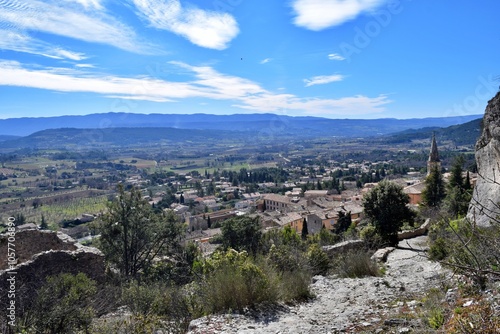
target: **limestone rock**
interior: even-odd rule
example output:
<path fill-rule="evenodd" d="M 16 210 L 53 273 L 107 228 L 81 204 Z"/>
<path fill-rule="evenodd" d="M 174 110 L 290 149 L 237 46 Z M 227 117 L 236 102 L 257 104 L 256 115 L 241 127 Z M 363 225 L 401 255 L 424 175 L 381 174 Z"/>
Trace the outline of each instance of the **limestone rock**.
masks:
<path fill-rule="evenodd" d="M 479 226 L 489 226 L 490 222 L 500 216 L 500 117 L 500 92 L 498 92 L 495 97 L 488 102 L 483 119 L 483 128 L 482 133 L 476 144 L 476 152 L 475 156 L 478 169 L 478 178 L 474 190 L 472 200 L 469 207 L 467 218 Z"/>
<path fill-rule="evenodd" d="M 362 240 L 349 240 L 347 241 L 341 242 L 334 245 L 323 246 L 322 249 L 329 257 L 333 257 L 337 255 L 345 252 L 351 250 L 357 250 L 362 249 L 365 245 L 364 241 Z"/>

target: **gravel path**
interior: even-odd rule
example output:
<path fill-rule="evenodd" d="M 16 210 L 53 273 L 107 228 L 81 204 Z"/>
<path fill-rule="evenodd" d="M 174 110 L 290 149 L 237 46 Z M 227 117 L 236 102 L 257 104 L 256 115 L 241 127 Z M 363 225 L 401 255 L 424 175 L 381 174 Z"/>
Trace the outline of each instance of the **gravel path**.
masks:
<path fill-rule="evenodd" d="M 393 326 L 394 332 L 404 333 L 410 330 L 404 326 L 413 326 L 390 317 L 402 308 L 412 309 L 419 302 L 412 300 L 430 288 L 439 285 L 450 277 L 450 273 L 445 270 L 437 263 L 428 261 L 425 255 L 427 236 L 401 241 L 399 247 L 388 255 L 386 266 L 386 274 L 381 277 L 370 277 L 355 279 L 346 279 L 318 276 L 314 277 L 311 289 L 316 296 L 312 301 L 289 307 L 285 305 L 264 307 L 256 311 L 249 311 L 242 314 L 230 314 L 205 317 L 191 321 L 189 334 L 235 333 L 242 334 L 272 333 L 277 334 L 313 334 L 365 332 L 372 333 L 386 332 L 381 329 L 381 325 Z"/>

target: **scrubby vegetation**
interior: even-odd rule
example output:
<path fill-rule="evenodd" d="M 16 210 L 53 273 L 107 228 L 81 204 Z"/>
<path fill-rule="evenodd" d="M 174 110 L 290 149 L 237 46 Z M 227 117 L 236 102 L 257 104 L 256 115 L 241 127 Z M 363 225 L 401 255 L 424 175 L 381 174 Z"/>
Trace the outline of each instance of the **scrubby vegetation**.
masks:
<path fill-rule="evenodd" d="M 222 224 L 222 243 L 216 251 L 209 256 L 202 256 L 195 243 L 178 243 L 181 234 L 174 217 L 152 211 L 133 188 L 129 193 L 120 188 L 118 197 L 108 205 L 108 212 L 96 228 L 100 230 L 101 238 L 98 244 L 114 270 L 110 271 L 106 290 L 118 291 L 114 294 L 104 294 L 102 288 L 82 274 L 74 275 L 66 274 L 49 278 L 37 291 L 38 298 L 30 312 L 26 312 L 18 326 L 19 331 L 46 333 L 153 333 L 160 328 L 172 333 L 184 333 L 191 319 L 209 314 L 248 309 L 262 304 L 293 303 L 314 298 L 309 288 L 313 275 L 337 274 L 343 277 L 359 277 L 379 274 L 380 270 L 365 251 L 347 253 L 332 260 L 320 246 L 336 242 L 341 237 L 325 230 L 315 235 L 304 238 L 291 228 L 271 230 L 262 234 L 258 220 L 245 216 L 233 218 Z M 108 320 L 100 317 L 112 311 L 116 314 Z M 43 310 L 42 304 L 51 306 Z"/>

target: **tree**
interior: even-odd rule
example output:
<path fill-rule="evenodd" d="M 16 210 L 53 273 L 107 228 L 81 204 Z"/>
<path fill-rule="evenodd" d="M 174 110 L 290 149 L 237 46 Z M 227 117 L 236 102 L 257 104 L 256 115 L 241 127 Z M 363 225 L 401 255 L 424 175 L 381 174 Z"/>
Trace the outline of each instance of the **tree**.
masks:
<path fill-rule="evenodd" d="M 41 220 L 40 229 L 43 230 L 44 230 L 48 229 L 48 225 L 45 218 L 43 214 L 42 213 Z"/>
<path fill-rule="evenodd" d="M 430 172 L 425 181 L 426 185 L 422 193 L 423 204 L 429 207 L 433 207 L 434 208 L 439 206 L 446 195 L 445 188 L 441 172 L 437 167 L 433 167 Z"/>
<path fill-rule="evenodd" d="M 234 217 L 227 220 L 222 224 L 221 230 L 222 244 L 225 249 L 231 248 L 240 251 L 244 250 L 255 255 L 257 252 L 262 235 L 260 228 L 259 217 L 252 218 L 247 216 L 240 216 L 238 217 Z"/>
<path fill-rule="evenodd" d="M 471 200 L 472 194 L 469 176 L 467 172 L 467 177 L 465 181 L 462 176 L 463 172 L 462 167 L 464 160 L 463 156 L 458 156 L 452 165 L 450 177 L 447 189 L 447 193 L 444 202 L 445 211 L 454 217 L 458 216 L 462 216 L 467 213 L 470 200 Z"/>
<path fill-rule="evenodd" d="M 301 234 L 302 241 L 303 240 L 307 239 L 307 235 L 309 234 L 308 229 L 307 221 L 304 217 L 303 222 Z"/>
<path fill-rule="evenodd" d="M 109 203 L 107 213 L 103 216 L 100 231 L 99 247 L 103 252 L 107 260 L 115 264 L 123 275 L 128 278 L 136 277 L 142 271 L 147 269 L 157 255 L 170 255 L 179 250 L 180 240 L 182 233 L 182 225 L 178 223 L 172 212 L 164 213 L 165 212 L 155 213 L 147 201 L 143 199 L 140 190 L 132 187 L 130 193 L 126 193 L 121 185 L 118 188 L 118 195 L 116 199 Z"/>
<path fill-rule="evenodd" d="M 463 171 L 462 166 L 464 162 L 464 158 L 463 156 L 459 156 L 455 158 L 450 172 L 450 176 L 449 180 L 448 187 L 451 188 L 457 187 L 462 188 L 464 184 L 464 181 L 462 175 Z"/>
<path fill-rule="evenodd" d="M 17 226 L 22 225 L 27 223 L 26 218 L 22 213 L 18 213 L 14 216 L 15 220 L 15 226 Z"/>
<path fill-rule="evenodd" d="M 342 211 L 338 211 L 338 218 L 337 222 L 334 226 L 334 233 L 339 234 L 343 233 L 348 230 L 352 223 L 351 214 L 350 210 L 347 214 Z"/>
<path fill-rule="evenodd" d="M 377 234 L 381 237 L 382 241 L 392 246 L 396 246 L 398 242 L 398 232 L 404 222 L 413 222 L 415 215 L 413 211 L 406 205 L 409 203 L 409 196 L 403 192 L 403 188 L 397 184 L 384 180 L 379 183 L 366 194 L 363 199 L 364 213 L 374 227 Z"/>

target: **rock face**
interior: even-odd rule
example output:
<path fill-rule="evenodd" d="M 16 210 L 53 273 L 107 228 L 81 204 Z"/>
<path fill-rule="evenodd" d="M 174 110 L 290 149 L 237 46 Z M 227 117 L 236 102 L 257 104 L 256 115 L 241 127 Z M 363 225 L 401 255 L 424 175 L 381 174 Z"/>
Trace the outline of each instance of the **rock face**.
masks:
<path fill-rule="evenodd" d="M 478 170 L 478 178 L 474 190 L 472 199 L 467 216 L 468 219 L 475 222 L 479 226 L 489 226 L 490 222 L 500 216 L 500 117 L 500 92 L 498 92 L 495 97 L 488 102 L 483 120 L 483 128 L 482 133 L 476 144 L 476 159 Z"/>

